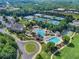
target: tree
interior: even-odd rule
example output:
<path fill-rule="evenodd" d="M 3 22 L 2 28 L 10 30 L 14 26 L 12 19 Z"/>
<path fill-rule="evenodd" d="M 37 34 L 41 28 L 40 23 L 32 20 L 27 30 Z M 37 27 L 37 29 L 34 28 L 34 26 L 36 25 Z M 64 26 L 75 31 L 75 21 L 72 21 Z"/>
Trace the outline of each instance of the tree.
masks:
<path fill-rule="evenodd" d="M 3 19 L 7 18 L 5 17 L 7 16 L 3 15 Z"/>
<path fill-rule="evenodd" d="M 5 59 L 12 59 L 14 57 L 12 56 L 16 54 L 16 49 L 11 46 L 7 44 L 6 44 L 4 48 L 3 47 L 1 54 L 0 52 L 0 57 L 4 58 Z"/>
<path fill-rule="evenodd" d="M 70 38 L 69 36 L 65 35 L 64 34 L 63 39 L 67 44 L 69 42 Z"/>
<path fill-rule="evenodd" d="M 6 17 L 5 22 L 9 22 L 7 18 Z"/>
<path fill-rule="evenodd" d="M 11 37 L 5 34 L 1 34 L 0 32 L 0 59 L 16 59 L 16 54 L 17 54 L 16 50 L 17 52 L 17 48 L 16 45 L 17 47 L 15 40 Z"/>
<path fill-rule="evenodd" d="M 39 54 L 37 57 L 37 59 L 43 59 L 43 57 Z"/>
<path fill-rule="evenodd" d="M 52 42 L 48 42 L 47 45 L 46 51 L 48 52 L 49 50 L 51 53 L 52 50 L 55 46 L 56 45 Z"/>
<path fill-rule="evenodd" d="M 1 40 L 0 38 L 0 43 L 6 44 L 7 42 L 3 37 Z"/>
<path fill-rule="evenodd" d="M 79 26 L 77 27 L 75 27 L 75 31 L 79 33 Z"/>
<path fill-rule="evenodd" d="M 17 17 L 16 22 L 19 22 L 21 20 L 18 18 Z"/>
<path fill-rule="evenodd" d="M 8 20 L 4 14 L 3 18 L 5 22 L 8 22 Z"/>
<path fill-rule="evenodd" d="M 74 19 L 72 15 L 68 15 L 68 17 L 66 14 L 66 19 L 67 23 L 72 22 Z"/>

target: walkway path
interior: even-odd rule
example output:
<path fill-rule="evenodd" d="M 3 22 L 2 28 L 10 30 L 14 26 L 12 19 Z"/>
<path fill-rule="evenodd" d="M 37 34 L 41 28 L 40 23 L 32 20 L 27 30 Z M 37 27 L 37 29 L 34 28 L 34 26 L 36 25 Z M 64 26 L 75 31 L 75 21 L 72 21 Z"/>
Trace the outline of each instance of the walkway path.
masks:
<path fill-rule="evenodd" d="M 73 42 L 72 41 L 73 36 L 74 37 L 76 33 L 74 32 L 72 36 L 71 35 L 69 43 Z"/>
<path fill-rule="evenodd" d="M 72 36 L 71 35 L 69 43 L 56 51 L 51 55 L 51 59 L 54 59 L 54 55 L 59 51 L 60 51 L 66 47 L 67 47 L 68 44 L 72 42 L 72 38 L 74 37 L 76 33 L 74 32 Z"/>

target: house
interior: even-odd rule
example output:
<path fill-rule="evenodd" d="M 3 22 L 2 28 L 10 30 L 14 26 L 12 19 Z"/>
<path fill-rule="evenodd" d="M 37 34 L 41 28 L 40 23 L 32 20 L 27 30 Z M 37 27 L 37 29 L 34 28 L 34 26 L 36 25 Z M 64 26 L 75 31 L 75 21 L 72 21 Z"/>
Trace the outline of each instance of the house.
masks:
<path fill-rule="evenodd" d="M 0 6 L 0 11 L 6 10 L 7 9 L 3 6 Z"/>
<path fill-rule="evenodd" d="M 7 23 L 5 24 L 7 28 L 13 27 L 11 26 L 15 23 L 15 19 L 11 16 L 6 16 L 6 17 L 8 21 L 9 22 L 5 22 Z"/>
<path fill-rule="evenodd" d="M 61 35 L 62 34 L 58 31 L 56 31 L 55 36 L 60 37 Z"/>
<path fill-rule="evenodd" d="M 54 9 L 54 11 L 65 11 L 65 9 L 63 8 L 56 8 L 58 9 Z"/>
<path fill-rule="evenodd" d="M 40 26 L 36 25 L 32 27 L 33 29 L 40 28 L 38 27 Z"/>
<path fill-rule="evenodd" d="M 23 25 L 22 25 L 18 23 L 13 23 L 15 24 L 7 24 L 9 25 L 8 28 L 13 31 L 18 32 L 23 32 L 24 30 L 24 29 Z"/>
<path fill-rule="evenodd" d="M 0 21 L 2 22 L 3 21 L 3 17 L 1 15 L 0 17 Z"/>
<path fill-rule="evenodd" d="M 63 8 L 58 8 L 57 10 L 62 11 L 66 10 Z"/>
<path fill-rule="evenodd" d="M 48 15 L 45 15 L 42 17 L 46 18 L 53 19 L 53 17 Z"/>
<path fill-rule="evenodd" d="M 10 16 L 6 16 L 6 17 L 8 20 L 8 22 L 13 23 L 15 23 L 16 19 L 15 21 L 14 17 Z"/>
<path fill-rule="evenodd" d="M 42 14 L 35 14 L 34 16 L 38 17 L 42 17 L 44 15 Z"/>
<path fill-rule="evenodd" d="M 0 16 L 0 21 L 4 26 L 5 24 L 5 22 L 2 16 Z"/>
<path fill-rule="evenodd" d="M 33 16 L 26 16 L 23 18 L 30 20 L 28 19 L 33 19 L 35 17 Z"/>
<path fill-rule="evenodd" d="M 79 20 L 75 20 L 71 23 L 68 24 L 70 25 L 69 30 L 70 30 L 74 31 L 79 32 Z"/>

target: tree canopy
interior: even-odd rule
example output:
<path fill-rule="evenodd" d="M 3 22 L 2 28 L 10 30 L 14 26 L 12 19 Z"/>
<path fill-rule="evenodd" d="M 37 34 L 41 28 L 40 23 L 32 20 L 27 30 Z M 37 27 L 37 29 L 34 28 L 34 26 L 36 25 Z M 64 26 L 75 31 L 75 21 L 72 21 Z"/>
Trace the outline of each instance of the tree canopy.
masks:
<path fill-rule="evenodd" d="M 0 32 L 0 59 L 16 59 L 16 54 L 17 46 L 15 40 L 11 37 L 5 34 L 1 34 Z"/>

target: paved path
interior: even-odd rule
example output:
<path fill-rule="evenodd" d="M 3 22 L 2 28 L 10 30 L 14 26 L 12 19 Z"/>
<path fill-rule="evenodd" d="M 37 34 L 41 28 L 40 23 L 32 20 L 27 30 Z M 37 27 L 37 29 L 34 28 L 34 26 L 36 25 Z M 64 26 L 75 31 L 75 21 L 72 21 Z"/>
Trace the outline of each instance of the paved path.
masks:
<path fill-rule="evenodd" d="M 5 29 L 0 29 L 0 32 L 8 35 L 14 38 L 18 46 L 22 53 L 22 59 L 35 59 L 35 58 L 41 51 L 41 46 L 39 42 L 33 40 L 21 41 L 18 37 L 13 34 L 8 33 L 10 32 L 5 32 Z M 36 45 L 36 51 L 35 49 L 34 53 L 30 54 L 26 53 L 26 51 L 24 47 L 25 44 L 28 43 L 32 43 L 33 41 Z"/>
<path fill-rule="evenodd" d="M 17 43 L 22 53 L 22 59 L 33 59 L 34 55 L 39 51 L 40 47 L 38 43 L 36 41 L 32 40 L 30 41 L 18 41 Z M 26 51 L 24 47 L 24 45 L 28 43 L 32 43 L 33 41 L 36 45 L 36 51 L 35 49 L 34 53 L 30 54 L 26 53 Z"/>
<path fill-rule="evenodd" d="M 66 47 L 67 47 L 68 44 L 72 42 L 72 38 L 74 37 L 76 33 L 74 32 L 72 36 L 71 35 L 69 43 L 56 51 L 51 55 L 51 59 L 55 59 L 52 57 L 59 51 L 60 51 Z"/>

